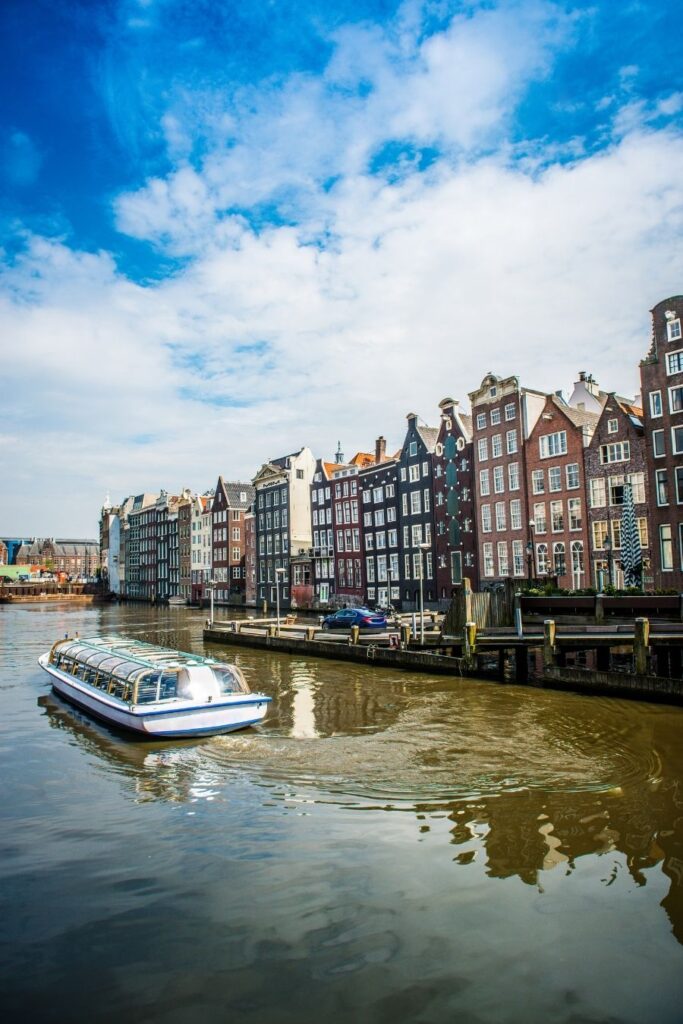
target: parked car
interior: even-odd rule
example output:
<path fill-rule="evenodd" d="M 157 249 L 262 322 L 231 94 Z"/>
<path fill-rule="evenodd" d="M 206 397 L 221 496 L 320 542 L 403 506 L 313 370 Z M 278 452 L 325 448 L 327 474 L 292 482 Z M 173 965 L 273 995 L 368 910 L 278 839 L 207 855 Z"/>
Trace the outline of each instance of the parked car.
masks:
<path fill-rule="evenodd" d="M 386 616 L 382 614 L 378 614 L 367 608 L 345 608 L 323 618 L 322 628 L 326 630 L 350 628 L 355 625 L 363 629 L 386 629 L 388 624 Z"/>

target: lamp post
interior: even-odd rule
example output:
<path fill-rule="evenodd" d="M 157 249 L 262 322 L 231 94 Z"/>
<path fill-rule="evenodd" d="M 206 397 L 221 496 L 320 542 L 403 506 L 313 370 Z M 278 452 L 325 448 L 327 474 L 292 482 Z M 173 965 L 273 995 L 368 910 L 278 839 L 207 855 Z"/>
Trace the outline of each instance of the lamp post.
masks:
<path fill-rule="evenodd" d="M 285 570 L 282 566 L 275 569 L 276 583 L 276 618 L 277 622 L 276 629 L 276 635 L 280 637 L 280 582 L 281 578 L 284 574 Z"/>
<path fill-rule="evenodd" d="M 528 581 L 530 585 L 533 577 L 532 575 L 533 559 L 533 539 L 532 541 L 533 534 L 532 532 L 535 525 L 535 520 L 530 518 L 528 525 L 528 541 L 526 546 L 527 562 L 527 571 Z"/>
<path fill-rule="evenodd" d="M 608 567 L 608 577 L 610 586 L 614 585 L 613 584 L 612 559 L 612 541 L 608 533 L 604 538 L 603 544 L 607 553 Z"/>
<path fill-rule="evenodd" d="M 214 588 L 215 582 L 212 576 L 208 582 L 210 593 L 210 623 L 211 627 L 213 626 L 214 616 Z"/>
<path fill-rule="evenodd" d="M 431 544 L 425 543 L 419 544 L 420 554 L 420 638 L 420 642 L 423 647 L 424 643 L 424 602 L 423 589 L 424 567 L 424 553 L 431 549 Z"/>

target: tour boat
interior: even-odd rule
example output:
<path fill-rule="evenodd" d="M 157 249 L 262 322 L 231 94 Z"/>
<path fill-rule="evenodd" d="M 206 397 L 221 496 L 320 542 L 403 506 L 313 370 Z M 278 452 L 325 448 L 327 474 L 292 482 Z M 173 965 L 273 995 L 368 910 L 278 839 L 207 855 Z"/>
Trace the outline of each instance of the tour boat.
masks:
<path fill-rule="evenodd" d="M 55 643 L 49 652 L 40 656 L 39 663 L 51 676 L 53 689 L 67 700 L 111 725 L 150 737 L 177 738 L 225 733 L 257 724 L 264 719 L 271 698 L 260 693 L 252 693 L 238 667 L 214 660 L 115 635 L 84 638 L 66 638 Z"/>

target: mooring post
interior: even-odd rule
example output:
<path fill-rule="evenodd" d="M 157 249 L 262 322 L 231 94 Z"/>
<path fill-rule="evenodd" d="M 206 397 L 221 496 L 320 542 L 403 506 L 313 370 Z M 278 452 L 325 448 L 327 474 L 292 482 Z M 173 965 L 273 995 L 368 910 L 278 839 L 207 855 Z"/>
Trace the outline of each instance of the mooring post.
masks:
<path fill-rule="evenodd" d="M 316 627 L 306 627 L 306 641 L 312 641 L 315 639 Z"/>
<path fill-rule="evenodd" d="M 351 637 L 350 641 L 353 646 L 355 646 L 359 644 L 360 627 L 354 624 L 351 628 Z"/>
<path fill-rule="evenodd" d="M 635 619 L 634 630 L 634 639 L 633 648 L 635 673 L 641 675 L 647 674 L 649 647 L 649 619 L 642 617 Z"/>
<path fill-rule="evenodd" d="M 411 627 L 407 624 L 402 624 L 400 627 L 400 641 L 402 649 L 407 649 L 409 645 L 411 634 Z"/>
<path fill-rule="evenodd" d="M 518 645 L 515 649 L 515 678 L 517 683 L 527 683 L 529 680 L 528 653 L 526 646 Z"/>
<path fill-rule="evenodd" d="M 473 620 L 472 601 L 472 590 L 469 578 L 465 577 L 462 583 L 462 590 L 463 606 L 464 622 L 468 623 Z"/>
<path fill-rule="evenodd" d="M 464 630 L 464 661 L 465 665 L 473 668 L 476 664 L 476 642 L 477 628 L 476 623 L 472 621 L 468 621 L 465 625 Z"/>
<path fill-rule="evenodd" d="M 603 595 L 598 593 L 595 597 L 595 620 L 596 624 L 600 624 L 604 623 L 604 614 Z"/>
<path fill-rule="evenodd" d="M 276 629 L 275 625 L 269 624 L 267 627 L 267 636 L 270 637 L 274 637 L 276 634 Z"/>
<path fill-rule="evenodd" d="M 544 625 L 543 661 L 545 667 L 550 667 L 556 665 L 556 650 L 555 646 L 556 630 L 556 625 L 554 620 L 548 619 L 544 621 Z"/>

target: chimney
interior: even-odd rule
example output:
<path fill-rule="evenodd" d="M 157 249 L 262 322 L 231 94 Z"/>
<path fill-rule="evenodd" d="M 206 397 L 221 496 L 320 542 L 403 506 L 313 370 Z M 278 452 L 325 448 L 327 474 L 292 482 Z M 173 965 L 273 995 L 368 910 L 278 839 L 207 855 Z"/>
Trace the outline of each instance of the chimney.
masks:
<path fill-rule="evenodd" d="M 385 460 L 386 444 L 385 437 L 381 436 L 376 439 L 375 454 L 375 463 L 378 464 Z"/>
<path fill-rule="evenodd" d="M 578 377 L 579 375 L 579 381 L 581 382 L 585 382 L 586 378 L 586 372 L 584 371 L 580 371 Z"/>

